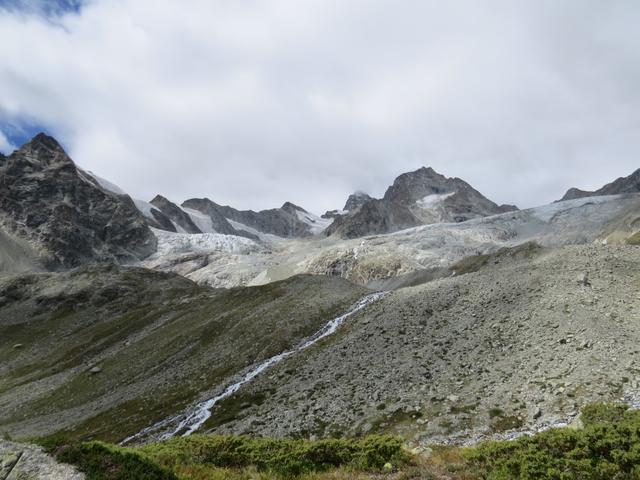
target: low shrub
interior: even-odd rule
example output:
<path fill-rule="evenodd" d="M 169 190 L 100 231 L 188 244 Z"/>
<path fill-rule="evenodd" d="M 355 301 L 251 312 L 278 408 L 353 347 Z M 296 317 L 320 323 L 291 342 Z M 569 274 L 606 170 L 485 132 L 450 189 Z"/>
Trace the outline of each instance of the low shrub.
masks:
<path fill-rule="evenodd" d="M 529 437 L 525 436 L 513 441 L 485 442 L 463 450 L 463 455 L 473 469 L 477 470 L 480 478 L 488 480 L 566 480 L 574 479 L 591 480 L 640 479 L 640 416 L 637 411 L 629 411 L 627 406 L 614 404 L 596 404 L 583 409 L 584 429 L 578 430 L 563 428 L 551 429 Z"/>
<path fill-rule="evenodd" d="M 240 436 L 214 436 L 194 435 L 151 444 L 137 448 L 141 454 L 159 464 L 169 468 L 187 464 L 208 465 L 218 467 L 241 468 L 252 466 L 265 471 L 271 471 L 286 475 L 296 475 L 345 466 L 366 470 L 380 470 L 388 462 L 397 463 L 406 461 L 408 457 L 402 447 L 402 440 L 388 436 L 373 436 L 360 439 L 329 439 L 316 441 L 244 437 Z"/>
<path fill-rule="evenodd" d="M 396 466 L 409 462 L 410 456 L 403 448 L 401 439 L 389 436 L 372 436 L 356 439 L 326 439 L 318 441 L 225 436 L 192 435 L 136 447 L 120 447 L 100 442 L 89 442 L 81 443 L 69 441 L 62 437 L 53 437 L 40 441 L 41 445 L 59 461 L 74 465 L 85 474 L 88 480 L 166 480 L 210 478 L 226 469 L 237 471 L 253 469 L 286 478 L 296 477 L 306 473 L 322 472 L 343 467 L 359 471 L 382 471 L 386 463 Z"/>
<path fill-rule="evenodd" d="M 49 443 L 46 448 L 58 461 L 76 466 L 77 469 L 85 474 L 87 480 L 177 480 L 176 474 L 158 465 L 131 449 L 117 447 L 99 442 L 75 443 L 62 443 L 56 444 Z"/>

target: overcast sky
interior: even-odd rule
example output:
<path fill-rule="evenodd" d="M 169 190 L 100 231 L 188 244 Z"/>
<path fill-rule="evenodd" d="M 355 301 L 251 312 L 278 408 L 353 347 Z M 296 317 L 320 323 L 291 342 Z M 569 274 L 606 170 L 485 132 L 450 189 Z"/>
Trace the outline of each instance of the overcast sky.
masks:
<path fill-rule="evenodd" d="M 0 151 L 8 152 L 38 129 L 56 136 L 78 164 L 119 185 L 134 196 L 148 200 L 159 192 L 175 201 L 202 196 L 241 208 L 271 208 L 289 200 L 315 212 L 342 207 L 348 193 L 359 189 L 379 197 L 398 174 L 426 165 L 448 176 L 460 176 L 495 202 L 531 206 L 558 199 L 568 187 L 594 188 L 640 168 L 640 1 L 634 0 L 184 0 L 0 1 Z"/>

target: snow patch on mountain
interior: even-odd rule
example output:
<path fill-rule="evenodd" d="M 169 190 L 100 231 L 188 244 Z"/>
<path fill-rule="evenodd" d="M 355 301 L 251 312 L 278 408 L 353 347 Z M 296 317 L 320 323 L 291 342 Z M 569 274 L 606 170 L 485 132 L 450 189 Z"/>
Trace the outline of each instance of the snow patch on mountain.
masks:
<path fill-rule="evenodd" d="M 195 225 L 204 233 L 217 233 L 214 228 L 213 223 L 210 217 L 197 210 L 192 209 L 184 207 L 179 207 L 186 213 L 187 213 Z"/>
<path fill-rule="evenodd" d="M 311 213 L 303 211 L 297 210 L 296 214 L 299 220 L 303 222 L 310 226 L 310 232 L 315 235 L 316 235 L 324 231 L 327 227 L 333 223 L 334 218 L 323 218 Z"/>
<path fill-rule="evenodd" d="M 146 217 L 151 219 L 155 219 L 154 218 L 151 212 L 152 209 L 158 210 L 157 208 L 150 203 L 139 199 L 133 199 L 133 201 L 137 209 Z"/>
<path fill-rule="evenodd" d="M 443 194 L 434 194 L 428 195 L 421 199 L 416 202 L 417 206 L 424 209 L 431 209 L 439 205 L 446 199 L 450 197 L 456 193 L 454 192 Z"/>
<path fill-rule="evenodd" d="M 226 235 L 214 233 L 191 234 L 185 233 L 175 233 L 153 228 L 151 229 L 158 240 L 158 247 L 157 252 L 150 258 L 156 258 L 165 256 L 190 252 L 221 252 L 243 254 L 262 251 L 263 247 L 254 241 L 247 238 L 233 235 Z"/>
<path fill-rule="evenodd" d="M 116 194 L 121 195 L 126 195 L 127 193 L 122 189 L 118 186 L 111 182 L 97 175 L 90 171 L 86 171 L 102 188 Z"/>

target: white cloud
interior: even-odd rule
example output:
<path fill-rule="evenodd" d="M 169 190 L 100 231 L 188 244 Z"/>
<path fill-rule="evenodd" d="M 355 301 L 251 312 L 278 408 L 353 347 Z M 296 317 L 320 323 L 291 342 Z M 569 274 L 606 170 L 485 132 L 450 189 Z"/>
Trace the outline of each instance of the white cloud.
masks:
<path fill-rule="evenodd" d="M 66 15 L 53 23 L 41 17 L 0 12 L 0 120 L 36 119 L 64 141 L 76 161 L 139 197 L 149 199 L 158 192 L 175 199 L 202 196 L 241 207 L 269 208 L 290 200 L 316 211 L 341 207 L 347 194 L 358 188 L 379 196 L 398 173 L 424 165 L 465 179 L 495 201 L 531 205 L 557 199 L 569 185 L 592 188 L 635 169 L 640 148 L 640 99 L 638 95 L 640 40 L 640 3 L 629 1 L 601 2 L 593 0 L 518 2 L 503 0 L 431 1 L 339 0 L 193 0 L 186 2 L 139 0 L 93 0 L 78 14 Z"/>

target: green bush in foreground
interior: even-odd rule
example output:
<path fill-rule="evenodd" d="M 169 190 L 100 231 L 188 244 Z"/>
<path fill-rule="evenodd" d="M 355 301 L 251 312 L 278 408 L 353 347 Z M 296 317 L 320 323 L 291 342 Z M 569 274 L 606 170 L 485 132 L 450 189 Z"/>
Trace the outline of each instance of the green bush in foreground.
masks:
<path fill-rule="evenodd" d="M 402 447 L 402 440 L 394 437 L 386 436 L 372 436 L 359 439 L 330 439 L 313 441 L 225 436 L 214 436 L 195 435 L 187 437 L 181 437 L 140 447 L 138 451 L 146 457 L 168 468 L 174 468 L 178 465 L 208 465 L 219 467 L 242 468 L 252 466 L 264 471 L 270 471 L 285 475 L 292 476 L 346 466 L 361 470 L 373 471 L 382 469 L 386 463 L 401 463 L 407 460 L 407 456 Z"/>
<path fill-rule="evenodd" d="M 595 404 L 582 409 L 583 429 L 557 428 L 512 441 L 492 441 L 465 448 L 451 447 L 435 448 L 431 458 L 412 457 L 402 449 L 402 439 L 388 436 L 373 436 L 356 439 L 295 440 L 226 436 L 210 436 L 198 435 L 176 438 L 139 447 L 123 448 L 98 442 L 78 443 L 53 440 L 45 444 L 45 448 L 54 454 L 58 460 L 75 465 L 86 474 L 88 480 L 136 480 L 287 479 L 302 476 L 308 480 L 366 478 L 384 478 L 383 473 L 399 466 L 401 478 L 445 478 L 463 480 L 640 480 L 640 412 L 619 404 Z"/>
<path fill-rule="evenodd" d="M 285 477 L 294 477 L 307 473 L 319 472 L 342 467 L 363 471 L 381 471 L 388 462 L 397 465 L 408 461 L 408 455 L 403 449 L 401 439 L 388 436 L 372 436 L 359 439 L 331 439 L 314 441 L 259 438 L 236 436 L 215 436 L 193 435 L 131 448 L 119 447 L 99 442 L 69 443 L 59 439 L 46 442 L 44 446 L 61 462 L 72 464 L 87 475 L 87 480 L 173 480 L 178 478 L 175 473 L 185 469 L 216 468 L 244 469 L 250 467 Z"/>
<path fill-rule="evenodd" d="M 565 428 L 551 429 L 529 437 L 523 437 L 514 441 L 485 442 L 464 450 L 462 455 L 478 473 L 479 477 L 488 480 L 575 480 L 614 480 L 621 479 L 640 480 L 640 414 L 623 405 L 609 404 L 597 404 L 584 408 L 583 413 L 584 430 L 576 430 Z"/>
<path fill-rule="evenodd" d="M 87 480 L 177 480 L 176 476 L 170 471 L 163 468 L 139 454 L 132 449 L 122 448 L 99 442 L 68 444 L 62 443 L 56 446 L 50 444 L 45 447 L 61 462 L 70 464 L 75 466 L 86 475 Z"/>

